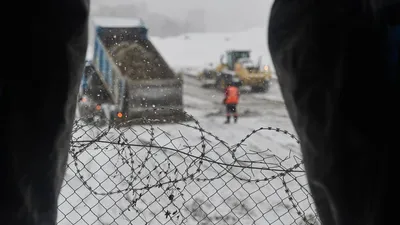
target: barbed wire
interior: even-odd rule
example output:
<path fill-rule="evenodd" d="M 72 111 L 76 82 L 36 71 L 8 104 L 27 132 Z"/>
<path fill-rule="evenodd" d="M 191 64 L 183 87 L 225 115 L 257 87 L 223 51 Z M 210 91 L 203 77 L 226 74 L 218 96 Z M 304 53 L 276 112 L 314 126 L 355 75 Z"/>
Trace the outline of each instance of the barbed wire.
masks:
<path fill-rule="evenodd" d="M 146 118 L 139 118 L 140 125 L 115 126 L 111 125 L 99 126 L 81 119 L 75 121 L 71 143 L 70 156 L 64 183 L 59 200 L 59 209 L 58 224 L 175 224 L 271 224 L 276 225 L 299 224 L 316 225 L 320 224 L 308 186 L 302 160 L 299 154 L 299 140 L 289 131 L 274 127 L 263 127 L 253 130 L 237 143 L 232 144 L 203 128 L 198 120 L 185 113 L 190 120 L 175 123 L 154 125 L 156 121 Z M 276 151 L 262 145 L 266 142 L 258 143 L 255 149 L 246 143 L 262 132 L 272 132 L 274 139 L 284 143 Z M 130 124 L 136 121 L 130 121 L 125 124 Z"/>

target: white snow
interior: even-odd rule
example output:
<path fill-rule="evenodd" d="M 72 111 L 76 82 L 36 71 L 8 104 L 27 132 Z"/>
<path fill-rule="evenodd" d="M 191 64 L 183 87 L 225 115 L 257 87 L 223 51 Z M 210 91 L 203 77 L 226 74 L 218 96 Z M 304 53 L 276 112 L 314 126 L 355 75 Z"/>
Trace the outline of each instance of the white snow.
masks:
<path fill-rule="evenodd" d="M 298 211 L 308 216 L 314 215 L 304 172 L 299 172 L 283 177 L 267 181 L 254 182 L 257 179 L 261 180 L 280 174 L 266 168 L 285 169 L 290 168 L 300 161 L 301 155 L 298 143 L 288 135 L 271 130 L 253 131 L 261 127 L 278 127 L 289 131 L 293 129 L 283 107 L 274 108 L 265 116 L 242 117 L 238 124 L 223 125 L 224 115 L 209 116 L 212 102 L 185 94 L 184 100 L 187 112 L 197 118 L 203 131 L 193 122 L 184 123 L 195 128 L 177 124 L 172 124 L 149 126 L 138 126 L 122 129 L 126 143 L 134 145 L 130 147 L 106 143 L 111 142 L 116 143 L 121 131 L 111 130 L 106 136 L 87 148 L 83 144 L 96 138 L 105 128 L 83 127 L 72 136 L 75 142 L 74 153 L 82 151 L 75 160 L 71 156 L 65 178 L 67 182 L 64 186 L 59 201 L 59 225 L 108 224 L 124 225 L 133 224 L 143 225 L 162 224 L 181 224 L 183 218 L 183 224 L 270 224 L 275 225 L 302 224 L 298 215 Z M 172 218 L 166 218 L 165 212 L 176 212 Z M 290 196 L 286 193 L 282 182 L 286 182 Z M 194 173 L 194 179 L 180 180 Z M 298 210 L 292 208 L 294 202 Z M 174 196 L 173 202 L 168 198 Z M 260 169 L 250 169 L 249 166 Z M 158 188 L 160 182 L 164 184 Z M 247 182 L 248 178 L 254 181 Z M 176 183 L 170 182 L 177 179 Z M 145 189 L 148 184 L 150 189 Z"/>
<path fill-rule="evenodd" d="M 152 145 L 160 147 L 124 147 L 100 142 L 84 150 L 75 161 L 70 158 L 70 167 L 67 172 L 66 179 L 69 183 L 61 190 L 59 224 L 92 224 L 98 220 L 103 224 L 116 224 L 120 225 L 137 224 L 179 224 L 184 217 L 186 225 L 197 224 L 199 219 L 208 224 L 232 224 L 239 219 L 242 224 L 292 224 L 299 221 L 296 210 L 291 209 L 291 203 L 280 178 L 269 181 L 247 182 L 239 179 L 263 179 L 279 173 L 266 170 L 267 166 L 284 169 L 292 167 L 301 157 L 296 141 L 285 135 L 272 131 L 260 131 L 251 136 L 236 149 L 236 145 L 256 128 L 261 126 L 276 125 L 282 126 L 282 120 L 271 118 L 243 118 L 238 125 L 221 125 L 222 117 L 206 118 L 201 110 L 191 110 L 200 120 L 200 126 L 214 135 L 204 134 L 198 130 L 180 125 L 156 125 L 152 131 L 150 126 L 134 127 L 124 133 L 128 143 L 135 145 Z M 312 214 L 310 207 L 311 198 L 307 194 L 307 189 L 303 186 L 306 182 L 304 173 L 293 173 L 296 178 L 288 176 L 284 178 L 301 212 Z M 101 131 L 95 129 L 85 128 L 74 135 L 75 141 L 93 140 Z M 114 142 L 118 139 L 119 131 L 111 130 L 106 139 Z M 175 179 L 179 180 L 194 173 L 194 180 L 179 181 L 174 184 L 168 183 Z M 164 216 L 167 211 L 172 212 L 177 211 L 172 222 Z M 255 162 L 252 167 L 261 167 L 264 169 L 246 169 L 249 160 Z M 272 155 L 282 158 L 289 157 L 282 165 L 278 166 L 280 160 Z M 76 174 L 82 175 L 87 187 L 77 178 Z M 228 166 L 236 160 L 232 156 L 233 150 L 237 161 L 234 167 Z M 135 199 L 139 199 L 134 207 L 128 208 Z M 175 196 L 173 203 L 168 198 L 171 194 Z M 202 153 L 206 154 L 201 163 L 199 159 Z M 136 191 L 124 191 L 133 188 L 140 189 Z M 197 177 L 208 181 L 196 181 Z M 158 182 L 166 183 L 158 188 Z M 217 136 L 221 141 L 217 141 L 213 135 Z M 206 141 L 200 140 L 203 134 Z M 77 147 L 75 153 L 83 148 Z M 72 164 L 77 162 L 77 168 Z M 68 197 L 68 203 L 63 200 Z M 204 142 L 205 148 L 200 147 Z M 151 187 L 148 191 L 146 185 Z M 195 127 L 194 123 L 188 124 Z"/>
<path fill-rule="evenodd" d="M 122 28 L 140 27 L 144 27 L 143 21 L 139 18 L 131 18 L 115 17 L 111 17 L 95 16 L 97 17 L 92 17 L 91 21 L 94 25 L 99 26 L 105 27 Z"/>

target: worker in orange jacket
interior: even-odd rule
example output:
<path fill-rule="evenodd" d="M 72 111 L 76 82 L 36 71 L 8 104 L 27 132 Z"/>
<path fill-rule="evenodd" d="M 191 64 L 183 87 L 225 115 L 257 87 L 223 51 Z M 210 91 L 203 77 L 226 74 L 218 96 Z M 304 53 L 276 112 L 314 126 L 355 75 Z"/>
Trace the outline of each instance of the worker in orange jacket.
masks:
<path fill-rule="evenodd" d="M 223 101 L 223 102 L 226 106 L 226 119 L 225 124 L 226 124 L 230 123 L 230 119 L 232 114 L 233 114 L 235 124 L 238 120 L 237 105 L 239 101 L 240 94 L 238 86 L 235 82 L 230 83 L 225 90 L 225 97 Z"/>

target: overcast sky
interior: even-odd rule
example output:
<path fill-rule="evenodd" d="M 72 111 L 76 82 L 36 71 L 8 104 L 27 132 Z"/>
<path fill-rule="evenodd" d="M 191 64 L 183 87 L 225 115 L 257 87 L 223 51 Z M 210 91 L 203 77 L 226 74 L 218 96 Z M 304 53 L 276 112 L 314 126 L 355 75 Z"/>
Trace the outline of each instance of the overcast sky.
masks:
<path fill-rule="evenodd" d="M 201 9 L 205 10 L 205 24 L 208 31 L 229 30 L 241 30 L 252 27 L 266 27 L 270 9 L 273 0 L 91 0 L 93 6 L 98 4 L 113 5 L 146 2 L 149 11 L 160 13 L 170 16 L 171 18 L 182 19 L 182 20 L 186 17 L 189 10 L 194 9 Z M 235 12 L 236 16 L 225 15 L 225 12 Z"/>

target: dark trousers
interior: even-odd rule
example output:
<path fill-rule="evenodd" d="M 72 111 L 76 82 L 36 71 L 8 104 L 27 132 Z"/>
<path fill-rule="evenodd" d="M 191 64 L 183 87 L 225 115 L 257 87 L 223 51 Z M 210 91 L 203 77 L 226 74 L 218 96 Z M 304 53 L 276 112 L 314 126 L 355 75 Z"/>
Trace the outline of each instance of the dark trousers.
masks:
<path fill-rule="evenodd" d="M 230 120 L 230 116 L 231 118 L 232 114 L 235 120 L 236 121 L 238 117 L 237 110 L 237 105 L 235 104 L 227 104 L 226 107 L 226 114 L 228 123 Z"/>

